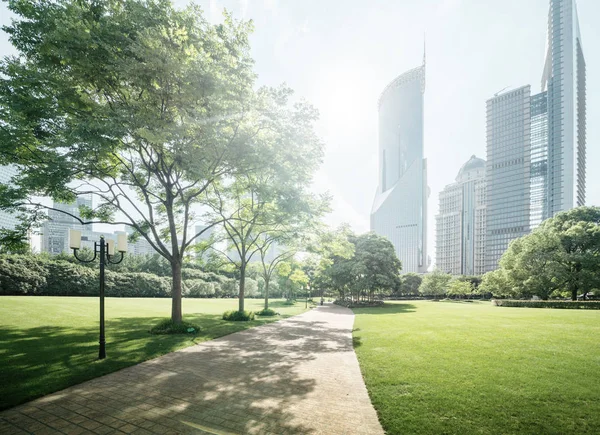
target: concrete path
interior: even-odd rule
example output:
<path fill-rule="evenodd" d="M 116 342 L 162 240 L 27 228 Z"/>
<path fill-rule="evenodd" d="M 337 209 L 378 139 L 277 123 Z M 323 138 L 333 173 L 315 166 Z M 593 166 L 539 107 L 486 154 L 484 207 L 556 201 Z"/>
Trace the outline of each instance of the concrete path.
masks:
<path fill-rule="evenodd" d="M 0 413 L 0 433 L 71 434 L 93 433 L 176 434 L 384 434 L 370 402 L 352 345 L 351 333 L 354 317 L 352 310 L 332 305 L 327 305 L 295 317 L 230 335 L 181 350 L 61 391 Z"/>

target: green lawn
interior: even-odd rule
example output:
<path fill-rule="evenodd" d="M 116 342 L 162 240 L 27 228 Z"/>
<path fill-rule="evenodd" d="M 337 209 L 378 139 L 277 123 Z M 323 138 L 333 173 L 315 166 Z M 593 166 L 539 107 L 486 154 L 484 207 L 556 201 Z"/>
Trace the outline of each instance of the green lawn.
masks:
<path fill-rule="evenodd" d="M 564 310 L 492 307 L 490 303 L 467 303 L 412 301 L 403 303 L 388 303 L 382 308 L 355 309 L 354 344 L 372 401 L 388 434 L 504 434 L 517 433 L 540 434 L 600 434 L 600 311 Z"/>
<path fill-rule="evenodd" d="M 282 315 L 274 318 L 259 318 L 251 322 L 224 322 L 220 315 L 227 310 L 237 309 L 238 299 L 187 299 L 183 300 L 184 320 L 200 325 L 203 329 L 197 336 L 158 336 L 149 334 L 148 330 L 162 319 L 170 315 L 171 299 L 106 298 L 106 324 L 107 358 L 101 361 L 97 360 L 98 348 L 99 298 L 61 297 L 6 297 L 0 297 L 0 410 L 87 380 L 158 356 L 175 350 L 251 327 L 303 312 L 305 304 L 298 302 L 293 306 L 285 306 L 282 300 L 271 301 L 270 306 Z M 263 300 L 247 299 L 245 309 L 259 311 L 263 306 Z"/>

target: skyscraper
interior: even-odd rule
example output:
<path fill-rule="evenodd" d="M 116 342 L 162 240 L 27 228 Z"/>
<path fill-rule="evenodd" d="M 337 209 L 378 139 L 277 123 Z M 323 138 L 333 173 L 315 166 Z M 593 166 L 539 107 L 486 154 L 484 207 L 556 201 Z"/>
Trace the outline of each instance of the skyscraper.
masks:
<path fill-rule="evenodd" d="M 586 158 L 586 70 L 575 0 L 550 0 L 546 58 L 542 76 L 542 92 L 532 96 L 528 85 L 490 99 L 487 103 L 487 203 L 486 270 L 494 270 L 510 241 L 528 233 L 543 221 L 559 212 L 585 204 Z"/>
<path fill-rule="evenodd" d="M 380 235 L 388 238 L 394 246 L 397 254 L 402 263 L 402 272 L 426 272 L 428 265 L 427 248 L 427 200 L 428 196 L 426 160 L 424 159 L 423 132 L 423 96 L 425 89 L 425 61 L 422 66 L 413 69 L 397 77 L 383 91 L 378 101 L 379 115 L 379 182 L 371 213 L 371 230 Z"/>
<path fill-rule="evenodd" d="M 530 223 L 531 109 L 530 85 L 527 85 L 497 96 L 487 101 L 487 150 L 486 185 L 487 192 L 486 235 L 486 253 L 485 266 L 486 272 L 497 268 L 498 261 L 507 248 L 510 241 L 529 233 Z"/>
<path fill-rule="evenodd" d="M 48 219 L 41 225 L 42 238 L 42 251 L 57 254 L 70 251 L 68 238 L 70 229 L 75 229 L 84 232 L 88 229 L 76 219 L 80 217 L 79 206 L 92 207 L 92 199 L 88 196 L 79 196 L 74 203 L 69 204 L 54 201 L 53 206 L 53 210 L 49 210 L 48 215 Z"/>
<path fill-rule="evenodd" d="M 575 0 L 550 0 L 546 59 L 542 77 L 542 91 L 547 91 L 548 145 L 548 182 L 547 202 L 548 218 L 559 212 L 585 204 L 586 160 L 586 70 Z"/>
<path fill-rule="evenodd" d="M 484 273 L 486 200 L 485 175 L 485 160 L 472 156 L 461 168 L 454 183 L 446 186 L 439 196 L 439 213 L 436 217 L 436 267 L 442 271 L 455 275 L 479 275 Z"/>

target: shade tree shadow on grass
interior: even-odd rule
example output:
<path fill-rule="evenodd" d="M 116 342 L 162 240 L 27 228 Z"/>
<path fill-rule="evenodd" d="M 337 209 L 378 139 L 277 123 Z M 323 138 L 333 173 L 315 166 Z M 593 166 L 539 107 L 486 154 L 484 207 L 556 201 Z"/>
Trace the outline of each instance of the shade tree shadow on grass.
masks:
<path fill-rule="evenodd" d="M 162 425 L 179 433 L 194 433 L 200 430 L 221 431 L 225 428 L 235 433 L 311 433 L 312 429 L 296 417 L 299 413 L 294 411 L 303 398 L 315 390 L 315 382 L 298 371 L 299 366 L 316 358 L 317 354 L 352 351 L 352 341 L 347 329 L 324 328 L 324 322 L 289 319 L 284 323 L 276 323 L 220 338 L 201 346 L 194 346 L 121 371 L 113 376 L 100 378 L 80 386 L 71 387 L 62 394 L 41 399 L 50 407 L 73 409 L 99 421 L 107 414 L 142 427 L 147 424 Z M 89 362 L 90 351 L 97 349 L 78 349 L 89 358 L 74 368 L 83 372 L 92 364 L 129 363 L 140 355 L 118 354 L 114 349 L 111 356 L 110 344 L 138 337 L 139 323 L 153 323 L 155 319 L 111 319 L 111 327 L 115 332 L 110 340 L 107 360 L 100 362 Z M 166 337 L 162 340 L 151 340 L 130 351 L 150 355 L 162 346 L 175 347 L 191 337 Z M 53 347 L 50 343 L 66 331 L 42 329 L 31 342 L 48 342 L 40 350 L 49 357 Z M 88 342 L 95 331 L 70 334 L 73 343 L 79 338 Z M 27 334 L 25 330 L 22 335 L 8 337 L 17 342 Z M 327 409 L 320 415 L 310 415 L 310 418 L 326 418 Z M 212 329 L 207 329 L 207 334 L 216 334 Z M 201 340 L 202 332 L 194 339 Z M 194 321 L 194 315 L 187 320 Z"/>
<path fill-rule="evenodd" d="M 43 326 L 31 328 L 19 328 L 0 326 L 0 390 L 0 410 L 22 403 L 67 387 L 144 361 L 178 349 L 270 322 L 277 319 L 257 319 L 252 322 L 227 322 L 222 320 L 220 315 L 196 313 L 185 316 L 185 320 L 200 325 L 202 329 L 199 333 L 186 335 L 153 335 L 149 333 L 150 328 L 165 318 L 157 317 L 113 318 L 106 320 L 107 359 L 98 361 L 98 350 L 99 328 L 90 326 L 78 328 L 51 326 Z"/>

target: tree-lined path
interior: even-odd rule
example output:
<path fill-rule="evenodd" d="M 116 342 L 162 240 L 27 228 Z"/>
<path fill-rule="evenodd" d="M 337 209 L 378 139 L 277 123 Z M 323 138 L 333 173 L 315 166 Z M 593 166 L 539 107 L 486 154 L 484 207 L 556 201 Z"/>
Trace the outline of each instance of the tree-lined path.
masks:
<path fill-rule="evenodd" d="M 233 334 L 182 350 L 67 389 L 4 412 L 0 414 L 0 433 L 101 433 L 202 433 L 237 434 L 241 433 L 382 434 L 382 429 L 369 399 L 352 345 L 352 331 L 354 315 L 350 309 L 330 305 L 317 308 L 300 316 Z"/>

